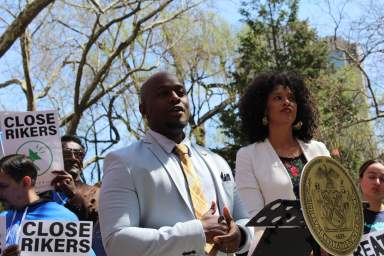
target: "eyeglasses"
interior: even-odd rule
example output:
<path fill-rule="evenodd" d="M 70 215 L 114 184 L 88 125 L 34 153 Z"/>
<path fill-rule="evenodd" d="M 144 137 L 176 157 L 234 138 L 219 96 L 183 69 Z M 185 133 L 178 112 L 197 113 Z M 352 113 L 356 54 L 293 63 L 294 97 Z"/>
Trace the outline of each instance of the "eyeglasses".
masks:
<path fill-rule="evenodd" d="M 84 150 L 80 149 L 63 148 L 63 150 L 62 148 L 64 158 L 68 158 L 72 157 L 72 155 L 76 157 L 77 159 L 85 157 L 84 156 Z"/>

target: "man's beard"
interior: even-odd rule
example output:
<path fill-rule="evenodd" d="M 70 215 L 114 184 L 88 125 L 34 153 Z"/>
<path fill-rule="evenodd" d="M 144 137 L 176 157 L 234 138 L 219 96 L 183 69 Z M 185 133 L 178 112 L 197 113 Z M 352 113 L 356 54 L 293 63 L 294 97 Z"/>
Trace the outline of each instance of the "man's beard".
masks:
<path fill-rule="evenodd" d="M 168 129 L 173 130 L 181 130 L 185 128 L 188 123 L 188 121 L 177 121 L 173 122 L 167 122 L 166 125 L 168 128 Z"/>

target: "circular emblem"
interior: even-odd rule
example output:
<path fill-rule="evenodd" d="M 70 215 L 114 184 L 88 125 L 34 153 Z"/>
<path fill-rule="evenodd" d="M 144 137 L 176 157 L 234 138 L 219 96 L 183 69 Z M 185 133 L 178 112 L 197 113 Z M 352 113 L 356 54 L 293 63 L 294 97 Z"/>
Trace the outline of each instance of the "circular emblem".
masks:
<path fill-rule="evenodd" d="M 300 201 L 305 221 L 311 233 L 320 246 L 329 253 L 342 256 L 352 254 L 359 244 L 363 231 L 363 223 L 364 221 L 362 204 L 356 186 L 351 178 L 339 163 L 329 157 L 316 157 L 305 166 L 300 179 Z"/>
<path fill-rule="evenodd" d="M 49 170 L 52 164 L 53 160 L 53 155 L 51 150 L 49 146 L 43 142 L 42 141 L 32 140 L 33 141 L 28 141 L 20 145 L 16 151 L 17 154 L 22 154 L 28 157 L 29 158 L 39 167 L 38 176 L 42 175 Z"/>

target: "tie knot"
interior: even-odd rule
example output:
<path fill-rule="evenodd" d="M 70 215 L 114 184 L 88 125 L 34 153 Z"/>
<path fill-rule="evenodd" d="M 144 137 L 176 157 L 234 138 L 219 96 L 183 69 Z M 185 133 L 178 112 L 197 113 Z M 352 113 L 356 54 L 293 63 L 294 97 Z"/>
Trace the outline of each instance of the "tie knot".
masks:
<path fill-rule="evenodd" d="M 182 156 L 188 154 L 189 151 L 187 146 L 184 144 L 176 144 L 175 148 L 175 152 L 180 156 Z"/>

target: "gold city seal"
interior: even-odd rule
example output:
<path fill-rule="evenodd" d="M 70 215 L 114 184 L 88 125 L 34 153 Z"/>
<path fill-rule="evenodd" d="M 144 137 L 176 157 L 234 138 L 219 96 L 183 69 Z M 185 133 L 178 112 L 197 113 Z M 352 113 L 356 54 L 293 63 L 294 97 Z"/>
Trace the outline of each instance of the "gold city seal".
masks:
<path fill-rule="evenodd" d="M 363 212 L 361 200 L 356 187 L 352 179 L 339 163 L 329 157 L 317 157 L 306 164 L 302 173 L 300 181 L 300 201 L 305 221 L 311 233 L 320 246 L 330 254 L 342 256 L 352 254 L 359 244 L 363 231 Z"/>

